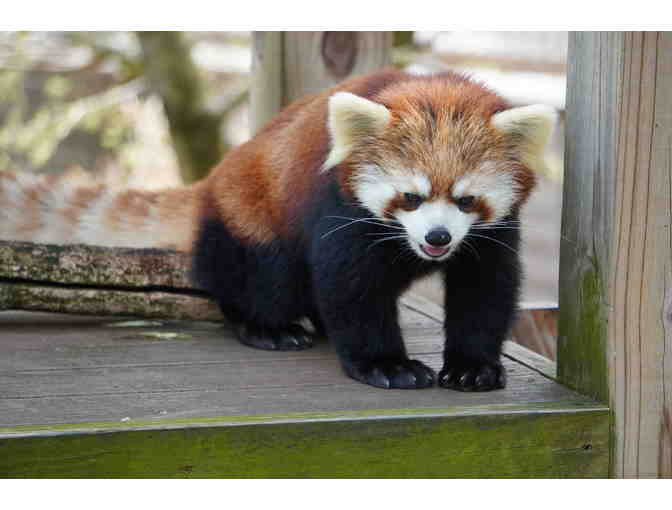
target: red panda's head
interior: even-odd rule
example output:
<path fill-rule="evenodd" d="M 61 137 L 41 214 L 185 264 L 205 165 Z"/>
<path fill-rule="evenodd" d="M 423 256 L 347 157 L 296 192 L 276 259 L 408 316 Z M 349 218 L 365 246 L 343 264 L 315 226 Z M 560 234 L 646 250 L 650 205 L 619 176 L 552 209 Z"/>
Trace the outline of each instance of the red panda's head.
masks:
<path fill-rule="evenodd" d="M 409 245 L 424 260 L 443 260 L 454 252 L 475 222 L 494 223 L 519 209 L 527 199 L 535 183 L 534 171 L 543 169 L 543 155 L 556 119 L 555 109 L 541 104 L 510 109 L 500 97 L 480 85 L 460 77 L 453 76 L 445 79 L 413 80 L 390 86 L 368 100 L 347 92 L 338 92 L 330 97 L 328 121 L 332 144 L 331 150 L 323 167 L 324 172 L 336 167 L 343 190 L 382 221 L 398 221 L 404 227 Z"/>

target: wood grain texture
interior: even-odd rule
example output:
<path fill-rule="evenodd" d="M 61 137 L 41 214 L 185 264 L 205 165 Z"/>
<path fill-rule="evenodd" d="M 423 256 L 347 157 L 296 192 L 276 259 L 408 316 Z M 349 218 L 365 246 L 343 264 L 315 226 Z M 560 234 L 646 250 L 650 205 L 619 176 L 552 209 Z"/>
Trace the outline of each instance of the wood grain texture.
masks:
<path fill-rule="evenodd" d="M 391 49 L 394 32 L 312 32 L 285 32 L 284 49 L 285 75 L 284 104 L 288 104 L 298 98 L 324 90 L 348 78 L 368 73 L 389 65 L 391 61 Z"/>
<path fill-rule="evenodd" d="M 304 96 L 324 90 L 350 77 L 368 73 L 390 64 L 390 53 L 394 32 L 333 32 L 287 31 L 283 32 L 255 32 L 253 54 L 250 123 L 254 134 L 283 107 Z"/>
<path fill-rule="evenodd" d="M 169 250 L 112 248 L 80 245 L 62 246 L 0 241 L 0 310 L 9 309 L 96 315 L 130 315 L 147 318 L 163 318 L 205 320 L 224 320 L 219 308 L 189 282 L 190 259 L 187 254 Z"/>
<path fill-rule="evenodd" d="M 129 288 L 169 287 L 175 289 L 192 289 L 193 285 L 188 278 L 191 260 L 188 254 L 171 250 L 112 248 L 84 245 L 50 245 L 0 240 L 0 280 L 27 280 L 44 283 L 48 282 L 92 286 Z"/>
<path fill-rule="evenodd" d="M 400 411 L 404 409 L 515 405 L 556 402 L 564 405 L 581 400 L 580 396 L 548 379 L 528 360 L 525 366 L 509 358 L 504 360 L 508 370 L 509 386 L 503 391 L 470 394 L 435 388 L 425 391 L 381 390 L 355 382 L 343 374 L 332 346 L 323 338 L 311 349 L 299 352 L 279 352 L 254 350 L 240 344 L 227 327 L 219 323 L 170 321 L 120 321 L 110 317 L 85 317 L 19 312 L 0 313 L 0 326 L 3 332 L 0 348 L 0 426 L 52 425 L 121 420 L 125 416 L 135 421 L 156 418 L 210 417 L 311 412 L 337 412 L 385 409 Z M 427 363 L 436 370 L 441 369 L 443 341 L 440 322 L 402 305 L 402 320 L 407 348 L 411 355 Z"/>
<path fill-rule="evenodd" d="M 283 61 L 284 39 L 284 32 L 274 31 L 256 31 L 253 36 L 253 44 L 250 95 L 250 115 L 249 119 L 252 136 L 284 106 L 283 101 L 284 66 Z"/>
<path fill-rule="evenodd" d="M 565 202 L 563 209 L 563 233 L 569 240 L 562 243 L 561 258 L 560 333 L 558 369 L 562 381 L 611 403 L 614 415 L 613 475 L 617 477 L 672 477 L 672 339 L 670 333 L 670 289 L 672 277 L 672 33 L 657 32 L 635 33 L 570 33 L 567 115 Z"/>
<path fill-rule="evenodd" d="M 45 311 L 74 314 L 121 316 L 130 316 L 146 318 L 165 318 L 191 320 L 223 321 L 224 317 L 216 304 L 208 298 L 173 292 L 156 291 L 140 288 L 131 291 L 100 288 L 85 288 L 54 286 L 25 283 L 0 283 L 0 310 L 5 309 L 36 311 Z"/>
<path fill-rule="evenodd" d="M 556 360 L 557 342 L 557 323 L 558 311 L 557 306 L 553 308 L 524 308 L 519 312 L 518 317 L 512 329 L 511 337 L 513 341 L 550 360 Z"/>
<path fill-rule="evenodd" d="M 357 383 L 343 375 L 332 347 L 323 339 L 312 349 L 300 352 L 259 351 L 240 345 L 222 324 L 204 322 L 115 320 L 108 317 L 88 317 L 20 312 L 2 312 L 0 322 L 0 477 L 459 477 L 605 477 L 608 469 L 609 410 L 511 359 L 505 359 L 510 381 L 505 391 L 466 394 L 438 388 L 419 391 L 377 389 Z M 410 354 L 437 369 L 442 365 L 442 338 L 440 321 L 403 304 L 401 310 L 405 338 Z"/>
<path fill-rule="evenodd" d="M 0 440 L 0 477 L 29 478 L 301 478 L 514 478 L 548 477 L 601 478 L 607 475 L 608 425 L 604 411 L 542 409 L 534 413 L 506 412 L 485 414 L 400 417 L 374 417 L 344 420 L 327 419 L 289 423 L 280 421 L 252 425 L 246 424 L 113 432 L 102 434 L 56 434 Z"/>
<path fill-rule="evenodd" d="M 556 363 L 526 345 L 536 343 L 520 335 L 517 339 L 513 336 L 516 332 L 515 328 L 511 339 L 504 342 L 503 355 L 508 358 L 536 371 L 540 374 L 551 379 L 557 379 Z M 406 308 L 422 316 L 433 319 L 438 324 L 442 324 L 444 315 L 443 307 L 434 301 L 414 292 L 408 292 L 402 298 L 402 310 Z M 520 315 L 525 315 L 529 312 L 549 311 L 551 316 L 555 318 L 556 312 L 535 307 L 534 303 L 529 303 L 533 308 L 520 311 Z M 555 323 L 555 319 L 550 319 L 551 324 Z"/>

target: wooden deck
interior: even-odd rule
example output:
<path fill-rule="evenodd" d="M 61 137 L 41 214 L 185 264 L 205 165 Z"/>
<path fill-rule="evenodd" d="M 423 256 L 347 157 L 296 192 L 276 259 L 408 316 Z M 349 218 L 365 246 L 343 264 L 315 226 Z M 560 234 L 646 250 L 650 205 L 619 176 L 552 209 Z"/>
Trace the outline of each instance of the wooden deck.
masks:
<path fill-rule="evenodd" d="M 325 340 L 303 352 L 255 351 L 239 344 L 222 324 L 206 322 L 145 321 L 10 311 L 0 313 L 0 477 L 343 477 L 461 477 L 606 476 L 608 467 L 608 410 L 553 381 L 553 364 L 510 342 L 507 348 L 508 387 L 504 390 L 485 393 L 463 393 L 437 388 L 425 390 L 382 390 L 356 383 L 343 375 L 331 346 Z M 436 310 L 429 303 L 408 298 L 401 307 L 409 353 L 438 370 L 441 366 L 441 332 Z"/>

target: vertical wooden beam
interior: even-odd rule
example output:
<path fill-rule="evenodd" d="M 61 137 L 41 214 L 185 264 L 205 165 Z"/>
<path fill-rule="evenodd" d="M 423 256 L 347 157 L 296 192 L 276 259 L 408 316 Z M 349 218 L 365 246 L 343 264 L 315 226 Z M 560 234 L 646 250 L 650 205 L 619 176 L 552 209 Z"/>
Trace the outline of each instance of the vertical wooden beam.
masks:
<path fill-rule="evenodd" d="M 251 76 L 250 103 L 250 129 L 252 134 L 256 133 L 270 118 L 282 108 L 284 89 L 283 44 L 284 32 L 259 31 L 254 33 L 253 44 Z"/>
<path fill-rule="evenodd" d="M 390 51 L 395 32 L 353 32 L 340 31 L 336 32 L 285 32 L 285 105 L 305 95 L 315 93 L 330 87 L 347 78 L 368 73 L 390 64 Z"/>
<path fill-rule="evenodd" d="M 251 96 L 251 124 L 253 134 L 280 109 L 300 97 L 326 89 L 347 78 L 376 70 L 390 64 L 390 52 L 394 32 L 254 32 L 253 81 Z"/>
<path fill-rule="evenodd" d="M 612 475 L 619 477 L 672 477 L 672 43 L 672 32 L 612 33 L 570 33 L 568 77 L 566 160 L 561 257 L 560 313 L 558 355 L 559 379 L 580 391 L 610 402 L 613 414 Z"/>

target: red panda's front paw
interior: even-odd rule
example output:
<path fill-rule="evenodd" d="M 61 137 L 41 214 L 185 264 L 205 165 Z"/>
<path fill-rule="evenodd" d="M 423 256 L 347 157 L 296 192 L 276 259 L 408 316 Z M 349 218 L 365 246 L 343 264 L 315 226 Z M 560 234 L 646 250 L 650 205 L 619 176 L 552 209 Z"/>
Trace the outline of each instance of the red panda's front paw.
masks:
<path fill-rule="evenodd" d="M 438 380 L 438 384 L 442 387 L 466 392 L 477 391 L 488 391 L 505 388 L 506 383 L 506 373 L 504 368 L 501 363 L 488 363 L 463 365 L 455 363 L 449 363 L 447 362 L 439 373 Z"/>
<path fill-rule="evenodd" d="M 435 372 L 429 367 L 417 360 L 403 359 L 399 360 L 391 360 L 355 363 L 343 363 L 346 374 L 359 381 L 376 387 L 388 389 L 419 389 L 433 386 L 435 379 Z"/>
<path fill-rule="evenodd" d="M 293 324 L 283 329 L 272 329 L 259 327 L 251 324 L 239 324 L 236 328 L 236 333 L 240 342 L 245 345 L 259 349 L 268 350 L 291 351 L 295 351 L 307 349 L 313 346 L 313 335 L 306 330 L 301 325 Z"/>

